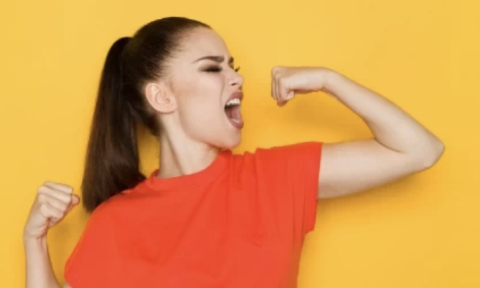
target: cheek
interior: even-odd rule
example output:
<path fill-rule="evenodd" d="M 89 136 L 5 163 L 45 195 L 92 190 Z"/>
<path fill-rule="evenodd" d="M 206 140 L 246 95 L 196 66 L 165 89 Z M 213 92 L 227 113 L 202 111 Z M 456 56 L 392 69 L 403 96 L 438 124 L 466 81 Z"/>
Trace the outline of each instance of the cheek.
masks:
<path fill-rule="evenodd" d="M 224 88 L 224 84 L 225 82 L 223 77 L 218 74 L 216 74 L 208 75 L 208 74 L 203 77 L 199 77 L 198 80 L 199 80 L 197 84 L 198 90 L 198 91 L 202 91 L 207 95 L 209 95 L 215 97 L 220 97 Z"/>
<path fill-rule="evenodd" d="M 178 98 L 180 102 L 179 109 L 183 110 L 181 106 L 186 106 L 188 107 L 195 103 L 196 107 L 202 107 L 209 110 L 214 107 L 218 108 L 222 101 L 222 94 L 224 86 L 224 82 L 222 77 L 213 75 L 207 75 L 202 77 L 197 77 L 191 81 L 186 81 L 182 83 L 178 90 Z"/>
<path fill-rule="evenodd" d="M 215 123 L 211 123 L 211 121 L 219 121 L 224 116 L 223 103 L 224 99 L 223 95 L 224 83 L 222 77 L 213 75 L 206 75 L 206 77 L 198 77 L 193 81 L 186 81 L 179 86 L 176 92 L 178 99 L 178 108 L 182 122 L 190 127 L 197 129 L 201 126 L 210 125 L 215 125 Z"/>
<path fill-rule="evenodd" d="M 224 81 L 221 76 L 209 75 L 208 74 L 186 79 L 184 77 L 183 81 L 178 81 L 174 90 L 175 94 L 182 100 L 197 100 L 197 98 L 204 99 L 216 99 L 220 101 L 221 94 L 224 88 Z"/>

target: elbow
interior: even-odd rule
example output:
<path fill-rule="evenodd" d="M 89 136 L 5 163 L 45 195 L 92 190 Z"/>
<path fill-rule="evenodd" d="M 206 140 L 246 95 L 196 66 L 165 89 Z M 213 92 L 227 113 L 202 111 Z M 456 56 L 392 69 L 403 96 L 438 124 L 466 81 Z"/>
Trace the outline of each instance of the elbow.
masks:
<path fill-rule="evenodd" d="M 434 166 L 441 158 L 444 153 L 445 149 L 445 146 L 443 142 L 438 139 L 435 139 L 430 145 L 426 145 L 426 148 L 417 159 L 420 160 L 418 164 L 420 170 L 425 170 L 430 168 Z"/>

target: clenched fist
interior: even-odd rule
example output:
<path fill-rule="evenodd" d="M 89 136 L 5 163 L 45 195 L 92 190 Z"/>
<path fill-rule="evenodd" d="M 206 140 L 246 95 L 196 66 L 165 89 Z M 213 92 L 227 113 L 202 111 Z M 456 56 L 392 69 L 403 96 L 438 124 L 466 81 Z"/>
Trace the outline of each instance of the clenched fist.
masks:
<path fill-rule="evenodd" d="M 295 94 L 304 94 L 312 92 L 323 91 L 327 92 L 326 87 L 327 75 L 333 71 L 325 68 L 307 67 L 274 67 L 272 70 L 272 96 L 277 102 L 277 106 L 283 106 L 290 100 L 294 98 Z"/>
<path fill-rule="evenodd" d="M 24 230 L 24 239 L 38 239 L 43 237 L 47 234 L 48 229 L 60 222 L 69 211 L 80 202 L 79 197 L 73 194 L 72 195 L 73 189 L 67 185 L 50 182 L 45 182 L 39 189 L 38 187 L 37 195 L 30 211 Z"/>

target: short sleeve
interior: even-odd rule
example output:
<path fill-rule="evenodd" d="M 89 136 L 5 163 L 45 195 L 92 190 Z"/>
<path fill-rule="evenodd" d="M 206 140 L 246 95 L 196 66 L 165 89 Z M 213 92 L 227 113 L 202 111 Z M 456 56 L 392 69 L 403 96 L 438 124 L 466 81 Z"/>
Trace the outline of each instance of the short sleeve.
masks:
<path fill-rule="evenodd" d="M 279 209 L 283 209 L 285 214 L 293 218 L 293 225 L 296 226 L 295 230 L 304 234 L 313 230 L 315 224 L 317 208 L 318 190 L 322 146 L 323 142 L 304 142 L 302 143 L 256 150 L 257 169 L 265 181 L 269 182 L 271 192 L 275 198 L 275 202 Z"/>
<path fill-rule="evenodd" d="M 113 223 L 110 220 L 110 215 L 106 207 L 102 204 L 94 210 L 90 217 L 82 234 L 72 253 L 66 263 L 64 275 L 66 282 L 70 284 L 73 288 L 80 288 L 113 287 L 116 272 L 118 272 L 118 262 L 116 258 Z"/>

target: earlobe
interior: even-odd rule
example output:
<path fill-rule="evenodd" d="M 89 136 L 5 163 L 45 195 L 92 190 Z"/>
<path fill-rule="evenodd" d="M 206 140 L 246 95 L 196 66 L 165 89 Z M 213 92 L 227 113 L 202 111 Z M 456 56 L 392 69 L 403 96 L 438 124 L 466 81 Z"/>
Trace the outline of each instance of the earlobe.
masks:
<path fill-rule="evenodd" d="M 176 110 L 176 100 L 173 95 L 170 91 L 168 87 L 163 83 L 158 83 L 152 82 L 147 84 L 145 88 L 145 92 L 146 98 L 150 106 L 156 111 L 163 113 L 170 113 Z"/>

